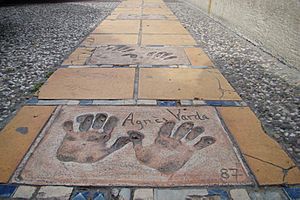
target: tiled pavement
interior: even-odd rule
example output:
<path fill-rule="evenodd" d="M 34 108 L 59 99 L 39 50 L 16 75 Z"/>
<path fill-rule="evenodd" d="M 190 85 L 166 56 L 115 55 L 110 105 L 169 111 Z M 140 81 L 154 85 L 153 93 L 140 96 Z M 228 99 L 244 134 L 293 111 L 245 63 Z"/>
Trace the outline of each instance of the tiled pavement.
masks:
<path fill-rule="evenodd" d="M 0 183 L 0 198 L 47 199 L 164 199 L 293 199 L 300 199 L 300 173 L 299 169 L 277 143 L 266 135 L 256 117 L 200 48 L 191 36 L 161 0 L 128 0 L 122 2 L 82 43 L 40 89 L 36 97 L 30 99 L 0 134 Z"/>

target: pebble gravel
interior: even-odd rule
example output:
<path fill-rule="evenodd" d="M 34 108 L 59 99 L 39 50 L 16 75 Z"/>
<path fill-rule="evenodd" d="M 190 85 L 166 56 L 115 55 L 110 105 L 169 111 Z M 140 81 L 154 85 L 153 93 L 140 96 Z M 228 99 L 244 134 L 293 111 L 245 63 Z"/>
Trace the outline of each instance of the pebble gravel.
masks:
<path fill-rule="evenodd" d="M 280 143 L 294 159 L 299 166 L 300 163 L 300 119 L 299 110 L 300 102 L 299 71 L 291 66 L 287 66 L 276 58 L 262 50 L 260 47 L 250 42 L 239 35 L 208 16 L 195 7 L 182 2 L 171 2 L 166 1 L 168 5 L 181 22 L 190 32 L 200 45 L 213 61 L 215 65 L 222 73 L 236 90 L 242 98 L 251 108 L 262 122 L 263 127 L 269 135 L 270 135 Z"/>
<path fill-rule="evenodd" d="M 31 4 L 0 7 L 0 131 L 28 96 L 32 96 L 33 93 L 62 62 L 66 56 L 70 54 L 87 34 L 117 6 L 120 2 L 106 2 L 97 1 L 91 2 L 75 3 L 71 2 L 59 3 L 49 3 Z"/>

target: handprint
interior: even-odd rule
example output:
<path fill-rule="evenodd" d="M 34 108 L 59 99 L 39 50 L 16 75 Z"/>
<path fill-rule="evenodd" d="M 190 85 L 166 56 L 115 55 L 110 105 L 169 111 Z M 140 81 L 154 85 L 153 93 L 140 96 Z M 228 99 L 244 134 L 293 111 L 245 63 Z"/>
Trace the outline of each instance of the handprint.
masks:
<path fill-rule="evenodd" d="M 63 127 L 66 133 L 66 134 L 61 145 L 57 151 L 57 157 L 60 161 L 67 162 L 92 163 L 100 160 L 104 158 L 115 151 L 121 148 L 130 142 L 129 137 L 119 137 L 111 147 L 107 147 L 106 142 L 110 140 L 112 132 L 117 125 L 118 118 L 114 116 L 108 117 L 108 115 L 104 113 L 99 113 L 95 116 L 92 114 L 81 115 L 76 118 L 76 121 L 79 125 L 79 132 L 74 131 L 73 121 L 68 121 L 64 122 Z M 98 131 L 102 128 L 102 132 Z"/>
<path fill-rule="evenodd" d="M 193 122 L 183 122 L 172 135 L 172 131 L 175 126 L 175 122 L 169 121 L 162 125 L 155 140 L 153 144 L 144 147 L 142 144 L 142 140 L 144 139 L 144 135 L 142 133 L 135 131 L 130 131 L 128 132 L 130 139 L 133 143 L 134 148 L 136 157 L 140 163 L 149 167 L 156 169 L 162 173 L 167 174 L 171 174 L 177 171 L 184 166 L 186 162 L 190 159 L 195 152 L 211 145 L 217 140 L 213 137 L 209 136 L 204 136 L 200 138 L 200 140 L 193 145 L 188 145 L 187 142 L 193 142 L 198 136 L 204 132 L 204 128 L 200 126 L 194 127 Z"/>

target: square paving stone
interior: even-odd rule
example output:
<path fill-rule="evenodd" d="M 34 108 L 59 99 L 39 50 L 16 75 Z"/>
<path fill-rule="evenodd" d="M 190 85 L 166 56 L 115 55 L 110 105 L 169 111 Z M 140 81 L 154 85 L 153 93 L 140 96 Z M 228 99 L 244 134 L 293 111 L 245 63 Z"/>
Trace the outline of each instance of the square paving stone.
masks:
<path fill-rule="evenodd" d="M 190 64 L 184 51 L 183 48 L 159 47 L 143 47 L 123 45 L 118 45 L 114 46 L 111 45 L 107 46 L 98 47 L 93 54 L 92 58 L 87 62 L 90 64 L 107 64 L 124 65 L 135 64 L 156 65 L 165 65 L 186 64 Z"/>
<path fill-rule="evenodd" d="M 154 189 L 154 194 L 155 200 L 193 200 L 193 196 L 195 200 L 201 199 L 199 200 L 205 200 L 204 196 L 208 195 L 208 191 L 205 189 Z M 206 199 L 206 200 L 210 200 L 211 199 Z"/>
<path fill-rule="evenodd" d="M 120 69 L 110 68 L 65 68 L 63 69 L 58 69 L 47 81 L 41 88 L 39 94 L 39 99 L 128 99 L 133 98 L 134 79 L 135 73 L 135 69 L 131 68 L 124 68 Z"/>
<path fill-rule="evenodd" d="M 192 45 L 196 45 L 196 43 L 194 39 L 193 39 L 191 35 L 164 35 L 142 34 L 142 45 L 164 45 L 179 46 L 183 46 L 187 45 L 188 46 Z"/>
<path fill-rule="evenodd" d="M 206 66 L 210 67 L 214 65 L 213 64 L 209 57 L 208 57 L 202 49 L 198 48 L 185 48 L 185 51 L 190 61 L 193 66 Z"/>
<path fill-rule="evenodd" d="M 13 196 L 13 198 L 19 198 L 26 199 L 30 199 L 33 195 L 37 188 L 32 186 L 21 186 L 23 185 L 19 186 Z"/>
<path fill-rule="evenodd" d="M 143 14 L 173 14 L 172 11 L 171 11 L 167 8 L 147 8 L 147 7 L 143 9 Z"/>
<path fill-rule="evenodd" d="M 138 35 L 136 34 L 91 34 L 83 41 L 82 45 L 84 46 L 88 46 L 93 47 L 104 45 L 136 45 L 138 42 Z"/>
<path fill-rule="evenodd" d="M 127 12 L 136 11 L 136 12 L 140 11 L 141 13 L 142 9 L 141 7 L 135 8 L 130 8 L 118 7 L 112 11 L 117 12 Z"/>
<path fill-rule="evenodd" d="M 110 14 L 119 14 L 123 13 L 134 14 L 140 14 L 142 13 L 142 9 L 140 8 L 117 8 Z"/>
<path fill-rule="evenodd" d="M 139 33 L 140 27 L 140 20 L 105 20 L 98 26 L 97 26 L 93 33 Z"/>
<path fill-rule="evenodd" d="M 137 2 L 124 2 L 124 1 L 118 5 L 118 8 L 140 8 L 142 4 L 143 3 Z"/>
<path fill-rule="evenodd" d="M 143 15 L 139 14 L 132 14 L 122 13 L 124 14 L 120 14 L 115 17 L 115 19 L 122 20 L 134 20 L 138 19 L 142 20 L 140 19 L 147 20 L 172 20 L 176 19 L 176 17 L 167 15 L 151 14 L 145 15 L 144 13 Z"/>
<path fill-rule="evenodd" d="M 247 184 L 252 183 L 239 156 L 234 149 L 226 131 L 223 126 L 214 107 L 164 107 L 142 106 L 62 106 L 52 119 L 48 129 L 43 131 L 44 137 L 24 166 L 23 171 L 15 176 L 14 182 L 30 184 L 53 185 L 81 185 L 106 186 L 110 185 L 119 186 L 187 186 Z"/>
<path fill-rule="evenodd" d="M 142 33 L 151 34 L 174 34 L 172 35 L 181 34 L 179 35 L 185 34 L 189 34 L 189 32 L 182 26 L 180 22 L 176 21 L 161 20 L 143 20 L 142 23 Z"/>
<path fill-rule="evenodd" d="M 92 54 L 95 48 L 91 48 L 79 47 L 63 62 L 63 65 L 84 65 L 86 61 Z"/>
<path fill-rule="evenodd" d="M 24 106 L 4 129 L 0 133 L 0 182 L 8 182 L 11 176 L 35 139 L 49 118 L 56 107 L 54 106 Z"/>
<path fill-rule="evenodd" d="M 220 107 L 218 109 L 227 127 L 233 135 L 246 159 L 250 168 L 254 174 L 260 185 L 289 184 L 300 184 L 300 171 L 293 161 L 275 140 L 268 136 L 263 130 L 260 122 L 250 108 L 246 107 Z"/>
<path fill-rule="evenodd" d="M 153 189 L 136 189 L 134 192 L 133 200 L 154 200 L 153 191 Z"/>
<path fill-rule="evenodd" d="M 37 194 L 36 199 L 51 199 L 68 200 L 70 197 L 73 189 L 72 187 L 54 186 L 43 186 L 45 187 L 41 187 Z"/>
<path fill-rule="evenodd" d="M 214 69 L 198 69 L 170 68 L 140 68 L 139 85 L 139 90 L 138 97 L 141 99 L 182 99 L 186 100 L 190 99 L 205 100 L 242 100 L 239 96 L 230 85 L 227 81 L 218 70 Z"/>
<path fill-rule="evenodd" d="M 164 8 L 168 9 L 168 8 L 164 3 L 154 2 L 147 2 L 143 4 L 143 7 L 146 8 Z"/>

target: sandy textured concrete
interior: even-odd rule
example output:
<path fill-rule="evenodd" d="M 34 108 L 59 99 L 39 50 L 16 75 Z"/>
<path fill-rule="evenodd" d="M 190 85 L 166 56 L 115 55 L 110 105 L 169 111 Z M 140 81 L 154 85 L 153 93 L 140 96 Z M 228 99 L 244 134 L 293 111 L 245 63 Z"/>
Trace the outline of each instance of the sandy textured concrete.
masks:
<path fill-rule="evenodd" d="M 298 47 L 300 46 L 300 39 L 298 35 L 300 31 L 300 2 L 297 0 L 283 1 L 285 0 L 268 0 L 264 1 L 256 0 L 248 0 L 244 1 L 234 0 L 189 0 L 187 1 L 196 5 L 205 12 L 225 25 L 236 31 L 260 46 L 277 57 L 284 61 L 288 64 L 300 69 L 300 52 Z"/>
<path fill-rule="evenodd" d="M 16 181 L 29 184 L 53 185 L 85 185 L 146 186 L 189 186 L 212 185 L 230 185 L 251 184 L 251 180 L 239 156 L 232 145 L 227 133 L 222 124 L 214 107 L 178 107 L 130 106 L 63 106 L 50 122 L 52 127 L 44 129 L 46 134 L 29 159 Z M 225 173 L 232 168 L 230 175 Z"/>

